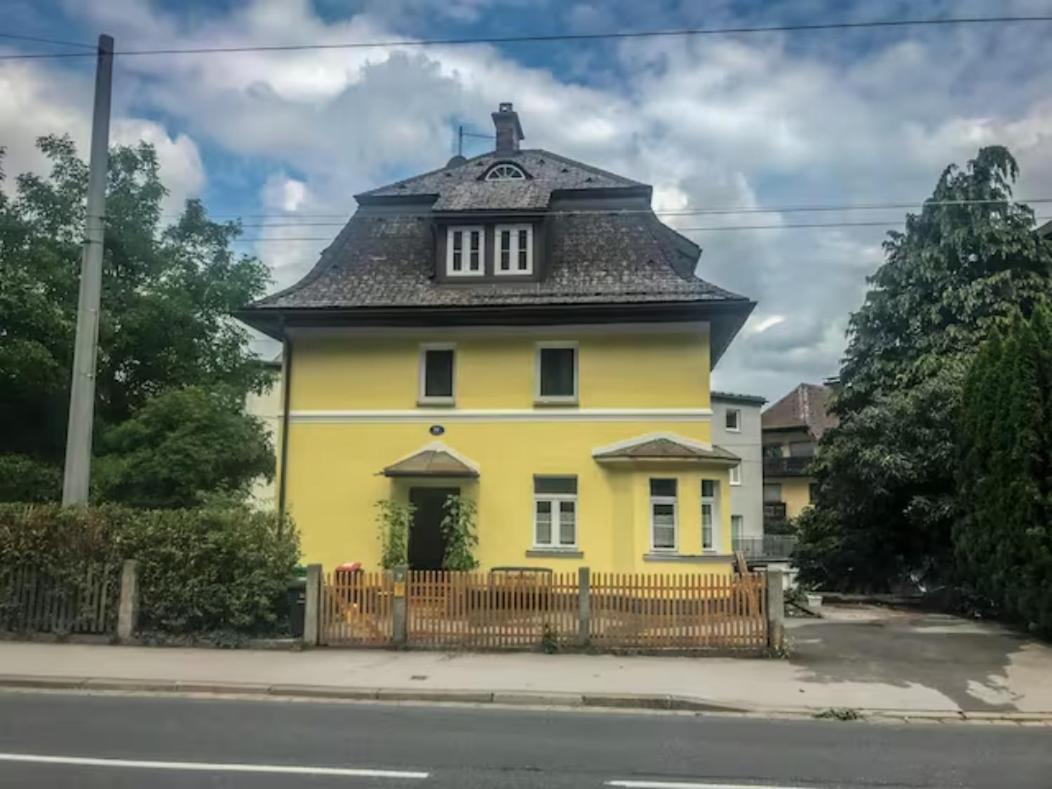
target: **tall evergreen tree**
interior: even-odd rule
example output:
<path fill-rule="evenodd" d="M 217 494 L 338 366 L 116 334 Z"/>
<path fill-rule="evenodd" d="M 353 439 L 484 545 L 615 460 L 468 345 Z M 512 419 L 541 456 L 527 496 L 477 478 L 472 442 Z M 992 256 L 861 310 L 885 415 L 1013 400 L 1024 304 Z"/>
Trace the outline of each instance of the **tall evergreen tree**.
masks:
<path fill-rule="evenodd" d="M 833 406 L 841 425 L 827 434 L 815 465 L 818 482 L 816 504 L 801 521 L 799 561 L 804 580 L 827 587 L 885 589 L 908 577 L 917 580 L 946 578 L 952 567 L 951 533 L 957 510 L 957 429 L 964 376 L 977 349 L 991 331 L 1017 309 L 1027 314 L 1049 293 L 1052 280 L 1052 244 L 1037 237 L 1033 210 L 1012 200 L 1012 186 L 1018 174 L 1017 164 L 1005 147 L 985 147 L 962 169 L 947 167 L 920 213 L 907 215 L 905 232 L 892 232 L 885 243 L 886 261 L 869 280 L 870 287 L 862 307 L 851 316 L 848 345 Z"/>
<path fill-rule="evenodd" d="M 1052 349 L 1052 311 L 1040 306 L 1029 321 L 1017 314 L 1002 335 L 992 337 L 976 356 L 964 384 L 959 437 L 959 487 L 961 514 L 952 534 L 960 579 L 1008 617 L 1052 635 Z"/>

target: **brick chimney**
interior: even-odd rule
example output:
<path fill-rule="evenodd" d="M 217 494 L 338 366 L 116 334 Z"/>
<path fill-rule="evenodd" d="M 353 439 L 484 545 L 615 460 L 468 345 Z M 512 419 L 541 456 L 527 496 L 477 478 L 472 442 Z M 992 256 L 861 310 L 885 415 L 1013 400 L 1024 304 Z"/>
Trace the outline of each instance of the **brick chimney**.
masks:
<path fill-rule="evenodd" d="M 499 104 L 499 109 L 491 115 L 495 126 L 496 134 L 496 154 L 510 154 L 519 150 L 519 143 L 524 137 L 517 113 L 513 109 L 512 102 L 503 102 Z"/>

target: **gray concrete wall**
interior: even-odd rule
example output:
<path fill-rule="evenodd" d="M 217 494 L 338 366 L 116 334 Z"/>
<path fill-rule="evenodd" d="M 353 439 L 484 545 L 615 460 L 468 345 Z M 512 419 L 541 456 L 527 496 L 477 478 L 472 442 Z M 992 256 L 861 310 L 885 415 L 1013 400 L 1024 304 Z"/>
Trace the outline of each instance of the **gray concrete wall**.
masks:
<path fill-rule="evenodd" d="M 740 486 L 731 486 L 731 514 L 743 516 L 742 537 L 761 537 L 763 533 L 762 487 L 763 483 L 761 423 L 761 407 L 760 403 L 725 400 L 713 395 L 712 442 L 732 452 L 742 458 Z M 731 432 L 726 429 L 726 411 L 731 408 L 739 409 L 741 413 L 741 432 Z"/>

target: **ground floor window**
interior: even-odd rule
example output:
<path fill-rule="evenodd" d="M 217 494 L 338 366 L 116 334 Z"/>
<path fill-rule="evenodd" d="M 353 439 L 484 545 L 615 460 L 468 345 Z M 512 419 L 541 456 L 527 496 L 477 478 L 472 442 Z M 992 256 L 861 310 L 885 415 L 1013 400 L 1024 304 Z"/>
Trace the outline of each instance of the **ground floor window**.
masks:
<path fill-rule="evenodd" d="M 650 479 L 650 503 L 652 548 L 656 550 L 675 550 L 676 546 L 677 516 L 677 479 Z"/>
<path fill-rule="evenodd" d="M 737 545 L 742 536 L 743 528 L 743 516 L 738 514 L 731 514 L 731 528 L 732 544 Z"/>
<path fill-rule="evenodd" d="M 534 544 L 539 547 L 572 547 L 576 545 L 577 483 L 577 476 L 534 476 Z"/>
<path fill-rule="evenodd" d="M 717 549 L 716 542 L 719 522 L 718 507 L 718 500 L 719 484 L 717 480 L 704 479 L 701 483 L 702 519 L 702 548 L 706 551 L 713 551 Z"/>

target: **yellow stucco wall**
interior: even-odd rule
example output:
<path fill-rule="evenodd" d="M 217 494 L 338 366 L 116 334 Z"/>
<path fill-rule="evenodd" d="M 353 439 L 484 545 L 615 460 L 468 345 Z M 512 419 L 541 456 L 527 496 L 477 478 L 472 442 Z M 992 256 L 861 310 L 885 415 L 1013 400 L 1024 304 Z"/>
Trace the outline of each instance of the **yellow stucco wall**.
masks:
<path fill-rule="evenodd" d="M 814 478 L 807 476 L 793 476 L 791 477 L 773 477 L 765 479 L 765 483 L 777 483 L 781 485 L 781 499 L 786 505 L 786 517 L 791 518 L 797 517 L 806 507 L 810 506 L 810 498 L 809 487 Z"/>
<path fill-rule="evenodd" d="M 593 448 L 654 432 L 672 433 L 703 442 L 711 440 L 707 416 L 597 415 L 593 409 L 707 409 L 709 405 L 709 362 L 707 333 L 697 329 L 669 334 L 634 334 L 627 330 L 577 334 L 567 331 L 473 334 L 414 337 L 338 336 L 294 338 L 286 491 L 288 510 L 301 530 L 304 560 L 330 566 L 359 560 L 368 568 L 378 567 L 380 548 L 374 502 L 389 497 L 405 499 L 414 484 L 457 487 L 478 502 L 478 558 L 482 566 L 541 566 L 566 571 L 585 564 L 597 571 L 730 572 L 730 507 L 727 469 L 656 461 L 630 467 L 601 465 L 592 458 Z M 649 478 L 678 479 L 678 554 L 701 556 L 701 478 L 720 481 L 718 555 L 688 563 L 644 561 L 650 547 Z M 577 475 L 577 540 L 584 557 L 526 556 L 533 544 L 533 475 Z M 536 342 L 546 340 L 571 340 L 579 342 L 579 407 L 534 406 Z M 456 407 L 420 413 L 417 405 L 420 345 L 424 342 L 451 342 L 456 344 Z M 380 469 L 436 440 L 479 465 L 478 480 L 430 480 L 388 479 Z M 433 424 L 446 430 L 437 438 L 428 432 Z M 485 414 L 490 409 L 514 410 L 514 414 Z"/>

